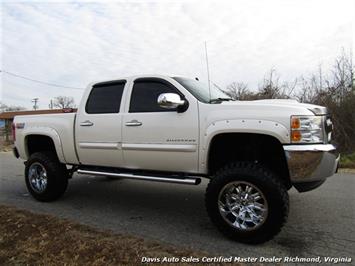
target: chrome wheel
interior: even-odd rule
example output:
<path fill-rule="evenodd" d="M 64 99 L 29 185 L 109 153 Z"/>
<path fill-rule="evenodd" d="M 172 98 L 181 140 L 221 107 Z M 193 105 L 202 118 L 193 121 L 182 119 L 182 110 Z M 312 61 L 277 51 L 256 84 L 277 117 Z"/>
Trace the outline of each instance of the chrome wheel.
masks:
<path fill-rule="evenodd" d="M 226 222 L 239 230 L 246 231 L 254 230 L 261 226 L 266 220 L 268 213 L 268 205 L 264 194 L 254 185 L 248 182 L 240 181 L 237 181 L 226 184 L 219 193 L 218 202 L 218 208 L 221 215 Z"/>
<path fill-rule="evenodd" d="M 37 192 L 40 193 L 44 192 L 46 190 L 47 186 L 47 172 L 43 165 L 42 164 L 35 162 L 37 163 L 34 163 L 29 167 L 28 176 L 29 183 L 32 189 Z"/>

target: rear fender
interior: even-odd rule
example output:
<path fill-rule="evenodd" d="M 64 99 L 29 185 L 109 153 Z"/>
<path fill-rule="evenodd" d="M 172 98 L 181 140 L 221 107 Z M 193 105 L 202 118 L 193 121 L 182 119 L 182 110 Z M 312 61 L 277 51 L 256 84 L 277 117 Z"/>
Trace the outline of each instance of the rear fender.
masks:
<path fill-rule="evenodd" d="M 60 162 L 65 163 L 66 163 L 61 140 L 59 135 L 55 129 L 47 127 L 28 127 L 26 128 L 25 128 L 23 132 L 22 131 L 23 136 L 21 139 L 23 142 L 21 146 L 25 148 L 20 151 L 19 149 L 19 151 L 20 157 L 28 159 L 29 158 L 29 154 L 27 142 L 27 137 L 31 135 L 39 135 L 46 136 L 52 139 L 52 140 L 54 144 L 57 156 Z"/>

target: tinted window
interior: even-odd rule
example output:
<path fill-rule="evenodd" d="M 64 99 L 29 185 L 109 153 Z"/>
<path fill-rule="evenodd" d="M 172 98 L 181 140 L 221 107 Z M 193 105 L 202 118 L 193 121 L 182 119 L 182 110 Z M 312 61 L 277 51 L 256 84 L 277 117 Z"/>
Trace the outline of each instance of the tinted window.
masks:
<path fill-rule="evenodd" d="M 135 81 L 132 92 L 130 103 L 130 112 L 158 112 L 175 111 L 171 109 L 166 109 L 162 108 L 158 105 L 157 100 L 160 94 L 165 93 L 177 93 L 182 96 L 173 86 L 163 82 L 147 80 L 143 80 L 139 81 Z"/>
<path fill-rule="evenodd" d="M 86 104 L 86 112 L 90 114 L 109 113 L 119 113 L 120 105 L 124 88 L 125 82 L 114 83 L 106 83 L 95 85 L 92 89 Z"/>

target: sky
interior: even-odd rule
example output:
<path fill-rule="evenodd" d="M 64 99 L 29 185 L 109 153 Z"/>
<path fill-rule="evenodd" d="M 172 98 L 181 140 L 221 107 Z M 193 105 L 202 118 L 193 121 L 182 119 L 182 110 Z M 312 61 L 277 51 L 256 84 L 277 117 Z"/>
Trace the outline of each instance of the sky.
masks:
<path fill-rule="evenodd" d="M 0 20 L 1 35 L 0 56 L 1 70 L 38 80 L 75 88 L 62 88 L 35 83 L 0 72 L 0 101 L 9 105 L 19 105 L 31 109 L 33 105 L 30 99 L 39 98 L 39 108 L 47 108 L 50 100 L 59 95 L 73 96 L 78 105 L 84 88 L 93 81 L 108 80 L 138 74 L 173 74 L 199 78 L 203 81 L 207 81 L 205 46 L 206 41 L 211 80 L 223 88 L 234 81 L 247 83 L 250 89 L 257 89 L 264 76 L 270 69 L 275 68 L 281 80 L 292 81 L 295 77 L 316 72 L 319 66 L 326 70 L 332 65 L 334 60 L 344 50 L 349 53 L 354 47 L 355 26 L 354 21 L 355 1 L 351 0 L 330 1 L 326 0 L 260 0 L 206 1 L 112 1 L 89 2 L 1 1 Z"/>

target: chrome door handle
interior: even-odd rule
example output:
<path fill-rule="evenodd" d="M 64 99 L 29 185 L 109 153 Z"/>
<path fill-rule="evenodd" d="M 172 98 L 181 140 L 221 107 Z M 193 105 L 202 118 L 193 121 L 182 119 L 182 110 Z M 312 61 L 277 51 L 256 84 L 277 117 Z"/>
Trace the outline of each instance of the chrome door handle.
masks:
<path fill-rule="evenodd" d="M 136 120 L 131 120 L 133 121 L 126 122 L 125 125 L 128 126 L 141 126 L 142 124 L 143 123 Z"/>
<path fill-rule="evenodd" d="M 85 121 L 80 123 L 80 126 L 93 126 L 94 124 L 94 123 L 88 120 Z"/>

